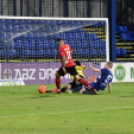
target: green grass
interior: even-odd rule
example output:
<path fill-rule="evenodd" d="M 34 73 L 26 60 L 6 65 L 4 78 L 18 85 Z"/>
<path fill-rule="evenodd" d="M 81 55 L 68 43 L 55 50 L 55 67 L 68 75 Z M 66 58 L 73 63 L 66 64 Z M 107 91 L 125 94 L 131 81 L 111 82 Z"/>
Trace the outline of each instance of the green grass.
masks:
<path fill-rule="evenodd" d="M 112 88 L 113 90 L 112 94 L 109 94 L 107 89 L 99 95 L 79 95 L 78 93 L 72 94 L 53 94 L 55 93 L 39 94 L 37 91 L 37 85 L 29 86 L 7 87 L 1 87 L 0 92 L 0 134 L 134 134 L 134 83 L 124 83 L 122 84 L 112 84 Z M 46 85 L 47 89 L 51 89 L 55 87 L 55 85 Z"/>

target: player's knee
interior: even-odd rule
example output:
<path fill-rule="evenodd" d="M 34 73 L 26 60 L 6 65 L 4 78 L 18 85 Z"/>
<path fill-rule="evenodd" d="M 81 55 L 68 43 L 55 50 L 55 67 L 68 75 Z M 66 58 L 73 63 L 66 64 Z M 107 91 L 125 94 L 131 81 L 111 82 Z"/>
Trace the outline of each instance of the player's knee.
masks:
<path fill-rule="evenodd" d="M 75 75 L 75 79 L 78 81 L 80 77 L 78 76 L 80 75 Z"/>
<path fill-rule="evenodd" d="M 68 91 L 69 90 L 71 90 L 71 85 L 69 83 L 67 86 Z"/>

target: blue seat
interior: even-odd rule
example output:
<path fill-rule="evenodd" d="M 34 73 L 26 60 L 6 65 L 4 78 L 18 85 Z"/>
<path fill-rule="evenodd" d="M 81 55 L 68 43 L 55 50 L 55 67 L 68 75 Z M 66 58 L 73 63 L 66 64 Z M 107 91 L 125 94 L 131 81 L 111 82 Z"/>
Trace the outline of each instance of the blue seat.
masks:
<path fill-rule="evenodd" d="M 45 26 L 43 25 L 38 25 L 38 31 L 41 32 L 45 32 Z"/>
<path fill-rule="evenodd" d="M 12 25 L 6 25 L 6 32 L 11 32 L 12 30 Z"/>
<path fill-rule="evenodd" d="M 5 23 L 4 19 L 0 19 L 0 25 L 6 24 Z"/>
<path fill-rule="evenodd" d="M 33 34 L 33 38 L 38 39 L 40 35 L 39 34 L 38 32 L 34 32 Z"/>
<path fill-rule="evenodd" d="M 52 35 L 53 39 L 55 39 L 59 38 L 59 34 L 57 33 L 56 33 Z"/>
<path fill-rule="evenodd" d="M 63 25 L 58 25 L 57 27 L 58 31 L 63 30 Z"/>
<path fill-rule="evenodd" d="M 12 24 L 11 19 L 5 19 L 5 25 L 11 25 Z"/>
<path fill-rule="evenodd" d="M 16 51 L 14 50 L 8 50 L 7 52 L 9 57 L 12 58 L 16 57 Z"/>
<path fill-rule="evenodd" d="M 90 56 L 93 57 L 97 54 L 96 53 L 95 49 L 91 49 L 93 50 L 90 50 Z"/>
<path fill-rule="evenodd" d="M 90 34 L 87 32 L 83 32 L 84 34 L 85 39 L 86 38 L 90 38 Z"/>
<path fill-rule="evenodd" d="M 46 25 L 45 28 L 46 32 L 49 32 L 47 33 L 51 32 L 51 26 L 50 25 Z"/>
<path fill-rule="evenodd" d="M 70 28 L 69 25 L 63 25 L 63 28 L 66 30 Z"/>
<path fill-rule="evenodd" d="M 34 24 L 33 26 L 32 24 L 32 31 L 34 32 L 38 32 L 39 30 L 38 25 Z"/>
<path fill-rule="evenodd" d="M 76 40 L 78 37 L 77 33 L 72 33 L 72 39 Z"/>
<path fill-rule="evenodd" d="M 52 57 L 56 57 L 58 55 L 57 50 L 51 50 L 51 55 Z"/>
<path fill-rule="evenodd" d="M 43 49 L 43 44 L 41 40 L 39 39 L 40 40 L 35 40 L 35 44 L 37 45 L 37 49 L 39 50 Z"/>
<path fill-rule="evenodd" d="M 24 24 L 31 24 L 31 20 L 27 19 L 25 19 L 24 22 Z"/>
<path fill-rule="evenodd" d="M 8 40 L 13 39 L 13 33 L 11 32 L 7 32 L 7 37 L 6 37 Z"/>
<path fill-rule="evenodd" d="M 62 25 L 62 20 L 57 20 L 56 23 L 56 25 Z"/>
<path fill-rule="evenodd" d="M 15 44 L 13 40 L 9 40 L 7 44 L 8 44 L 8 48 L 11 49 L 13 48 L 14 44 Z"/>
<path fill-rule="evenodd" d="M 36 49 L 35 48 L 35 41 L 33 40 L 28 40 L 28 46 L 25 48 L 32 50 Z"/>
<path fill-rule="evenodd" d="M 83 50 L 84 49 L 88 49 L 88 45 L 86 41 L 87 40 L 82 40 L 81 42 Z"/>
<path fill-rule="evenodd" d="M 121 33 L 120 35 L 121 39 L 127 40 L 126 39 L 126 34 L 125 33 Z"/>
<path fill-rule="evenodd" d="M 76 26 L 80 26 L 80 21 L 74 21 L 74 23 Z"/>
<path fill-rule="evenodd" d="M 27 32 L 26 35 L 26 39 L 33 39 L 33 32 Z"/>
<path fill-rule="evenodd" d="M 28 24 L 29 25 L 25 25 L 26 31 L 32 31 L 32 26 Z"/>
<path fill-rule="evenodd" d="M 18 25 L 19 21 L 18 23 L 18 19 L 12 19 L 11 21 L 12 25 Z"/>
<path fill-rule="evenodd" d="M 44 20 L 37 20 L 37 22 L 39 25 L 43 25 L 44 24 Z"/>
<path fill-rule="evenodd" d="M 69 26 L 74 25 L 74 21 L 68 21 L 68 24 L 71 25 Z"/>
<path fill-rule="evenodd" d="M 79 39 L 84 39 L 84 34 L 82 32 L 77 34 Z"/>
<path fill-rule="evenodd" d="M 7 54 L 6 51 L 7 50 L 1 50 L 0 52 L 0 56 L 1 58 L 5 58 Z"/>
<path fill-rule="evenodd" d="M 5 25 L 0 25 L 0 32 L 5 32 L 6 30 L 6 29 Z"/>
<path fill-rule="evenodd" d="M 26 38 L 26 33 L 20 33 L 20 38 L 23 39 L 21 38 Z"/>
<path fill-rule="evenodd" d="M 51 28 L 52 33 L 53 32 L 57 32 L 57 25 L 52 25 Z"/>
<path fill-rule="evenodd" d="M 94 38 L 92 39 L 97 38 L 96 35 L 96 33 L 92 33 L 91 35 L 90 33 L 90 38 Z"/>
<path fill-rule="evenodd" d="M 66 33 L 65 36 L 66 39 L 72 39 L 72 34 L 70 33 Z"/>
<path fill-rule="evenodd" d="M 25 24 L 25 20 L 21 19 L 19 19 L 18 22 L 19 25 Z"/>
<path fill-rule="evenodd" d="M 86 26 L 86 21 L 80 21 L 80 25 L 84 26 L 85 24 Z"/>
<path fill-rule="evenodd" d="M 24 53 L 20 55 L 23 55 L 24 54 L 24 57 L 29 57 L 30 55 L 30 51 L 28 50 L 22 50 L 21 53 Z"/>
<path fill-rule="evenodd" d="M 30 55 L 28 55 L 32 58 L 35 58 L 37 54 L 35 50 L 31 50 L 30 53 Z"/>
<path fill-rule="evenodd" d="M 118 29 L 121 34 L 123 31 L 123 26 L 118 26 Z"/>
<path fill-rule="evenodd" d="M 63 20 L 62 23 L 64 25 L 68 25 L 68 20 Z"/>
<path fill-rule="evenodd" d="M 76 49 L 76 44 L 72 43 L 68 44 L 70 45 L 71 49 L 74 49 L 72 50 Z"/>
<path fill-rule="evenodd" d="M 17 25 L 13 25 L 12 30 L 14 32 L 19 32 L 19 26 Z"/>
<path fill-rule="evenodd" d="M 49 58 L 51 54 L 50 50 L 44 50 L 44 56 L 47 58 Z"/>
<path fill-rule="evenodd" d="M 50 21 L 48 20 L 44 20 L 44 25 L 46 25 L 50 24 Z"/>
<path fill-rule="evenodd" d="M 54 20 L 50 20 L 50 25 L 56 25 L 56 21 Z"/>
<path fill-rule="evenodd" d="M 68 44 L 68 40 L 64 40 L 64 44 Z"/>
<path fill-rule="evenodd" d="M 118 30 L 118 25 L 116 25 L 116 33 L 119 34 L 120 32 L 119 28 Z"/>
<path fill-rule="evenodd" d="M 26 32 L 26 28 L 25 25 L 19 25 L 19 31 L 22 32 Z"/>
<path fill-rule="evenodd" d="M 46 37 L 46 33 L 44 32 L 39 32 L 39 38 L 41 39 L 45 39 Z"/>
<path fill-rule="evenodd" d="M 118 49 L 116 49 L 116 55 L 119 56 L 120 54 L 120 50 Z"/>
<path fill-rule="evenodd" d="M 59 33 L 59 38 L 65 39 L 65 33 Z"/>
<path fill-rule="evenodd" d="M 89 57 L 89 50 L 87 49 L 83 49 L 83 55 L 87 57 L 88 55 Z"/>
<path fill-rule="evenodd" d="M 124 26 L 123 28 L 123 32 L 126 33 L 129 31 L 127 26 Z"/>
<path fill-rule="evenodd" d="M 81 44 L 77 43 L 76 44 L 76 49 L 81 49 L 82 48 Z"/>
<path fill-rule="evenodd" d="M 82 27 L 78 28 L 77 27 L 76 32 L 82 32 Z"/>
<path fill-rule="evenodd" d="M 15 43 L 13 47 L 15 50 L 19 50 L 21 48 L 21 44 L 19 43 Z"/>
<path fill-rule="evenodd" d="M 41 57 L 39 58 L 44 57 L 44 51 L 42 50 L 38 50 L 38 57 Z"/>
<path fill-rule="evenodd" d="M 127 49 L 124 48 L 120 49 L 120 55 L 123 56 L 127 54 L 126 51 L 126 50 Z"/>
<path fill-rule="evenodd" d="M 31 24 L 37 24 L 37 20 L 31 20 Z"/>
<path fill-rule="evenodd" d="M 6 39 L 6 32 L 0 32 L 0 40 L 2 40 Z"/>
<path fill-rule="evenodd" d="M 77 51 L 76 52 L 78 57 L 82 57 L 82 53 L 83 55 L 82 50 L 83 49 L 77 49 Z"/>
<path fill-rule="evenodd" d="M 106 57 L 106 49 L 102 49 L 102 53 L 101 51 L 103 57 Z"/>

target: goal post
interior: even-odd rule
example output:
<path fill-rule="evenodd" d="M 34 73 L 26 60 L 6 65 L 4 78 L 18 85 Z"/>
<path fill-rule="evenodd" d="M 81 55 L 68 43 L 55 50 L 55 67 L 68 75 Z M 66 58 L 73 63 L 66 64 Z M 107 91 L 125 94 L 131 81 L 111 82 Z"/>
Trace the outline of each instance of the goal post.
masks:
<path fill-rule="evenodd" d="M 57 52 L 58 48 L 57 41 L 56 43 L 57 38 L 63 38 L 65 44 L 69 44 L 72 48 L 73 52 L 72 56 L 74 60 L 78 60 L 87 66 L 89 62 L 98 63 L 109 61 L 109 35 L 108 18 L 59 18 L 37 17 L 20 17 L 0 16 L 0 51 L 1 73 L 2 71 L 1 78 L 3 79 L 7 79 L 11 78 L 15 79 L 19 78 L 23 79 L 26 84 L 40 84 L 45 82 L 47 84 L 54 82 L 54 74 L 60 66 L 58 54 Z M 63 78 L 64 83 L 69 80 L 69 75 Z M 86 73 L 90 74 L 91 76 L 92 72 L 89 68 Z"/>

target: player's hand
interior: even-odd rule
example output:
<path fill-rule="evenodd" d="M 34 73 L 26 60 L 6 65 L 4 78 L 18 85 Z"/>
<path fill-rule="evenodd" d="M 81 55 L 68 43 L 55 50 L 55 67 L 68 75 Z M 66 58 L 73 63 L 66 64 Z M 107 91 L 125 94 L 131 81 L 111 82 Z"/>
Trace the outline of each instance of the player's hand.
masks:
<path fill-rule="evenodd" d="M 67 72 L 64 66 L 63 69 L 63 70 L 66 75 L 67 73 Z"/>

